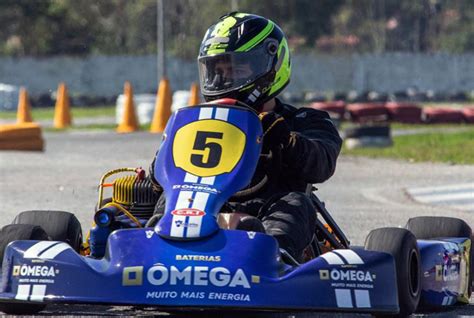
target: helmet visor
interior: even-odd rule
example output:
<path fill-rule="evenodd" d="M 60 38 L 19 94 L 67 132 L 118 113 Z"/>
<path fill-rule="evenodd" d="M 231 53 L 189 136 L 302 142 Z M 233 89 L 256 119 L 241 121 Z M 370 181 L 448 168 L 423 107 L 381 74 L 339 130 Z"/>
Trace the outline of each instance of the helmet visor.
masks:
<path fill-rule="evenodd" d="M 252 82 L 272 69 L 273 57 L 267 50 L 264 46 L 247 52 L 228 52 L 216 55 L 200 57 L 198 60 L 200 78 L 201 90 L 205 95 L 218 95 L 241 88 Z"/>

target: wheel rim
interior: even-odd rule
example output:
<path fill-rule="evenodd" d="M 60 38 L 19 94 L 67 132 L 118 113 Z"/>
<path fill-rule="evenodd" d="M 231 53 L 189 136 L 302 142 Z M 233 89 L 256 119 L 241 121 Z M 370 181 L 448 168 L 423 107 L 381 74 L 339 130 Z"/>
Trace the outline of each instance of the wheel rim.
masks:
<path fill-rule="evenodd" d="M 409 286 L 411 295 L 416 297 L 419 292 L 419 278 L 420 280 L 418 268 L 419 268 L 419 259 L 416 250 L 412 249 L 410 253 L 409 258 Z"/>

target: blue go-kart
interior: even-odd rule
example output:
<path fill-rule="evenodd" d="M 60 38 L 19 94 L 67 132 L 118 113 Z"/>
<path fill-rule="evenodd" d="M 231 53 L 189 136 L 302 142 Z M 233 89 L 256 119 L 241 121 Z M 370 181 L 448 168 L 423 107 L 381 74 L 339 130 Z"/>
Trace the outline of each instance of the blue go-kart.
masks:
<path fill-rule="evenodd" d="M 220 213 L 226 202 L 233 196 L 244 196 L 264 186 L 266 176 L 258 184 L 249 185 L 259 160 L 272 160 L 277 154 L 261 154 L 262 128 L 257 114 L 252 110 L 231 100 L 220 100 L 216 102 L 182 109 L 173 114 L 167 125 L 154 166 L 155 176 L 164 190 L 166 201 L 165 214 L 153 214 L 158 195 L 142 169 L 116 169 L 104 175 L 99 184 L 99 201 L 94 217 L 94 225 L 83 243 L 81 226 L 73 214 L 61 211 L 24 211 L 0 231 L 0 252 L 3 256 L 0 296 L 0 310 L 10 314 L 29 314 L 41 311 L 49 304 L 94 304 L 152 306 L 165 311 L 193 309 L 362 312 L 383 315 L 407 315 L 421 308 L 436 308 L 469 303 L 472 285 L 472 266 L 471 229 L 463 220 L 444 217 L 419 217 L 408 220 L 406 228 L 382 228 L 371 231 L 363 247 L 352 246 L 309 186 L 307 192 L 313 201 L 318 219 L 312 244 L 306 248 L 303 259 L 296 259 L 280 248 L 274 238 L 265 234 L 259 228 L 245 227 L 246 216 L 238 213 Z M 110 182 L 106 180 L 118 173 L 126 174 Z M 104 192 L 112 192 L 111 197 L 104 199 Z"/>

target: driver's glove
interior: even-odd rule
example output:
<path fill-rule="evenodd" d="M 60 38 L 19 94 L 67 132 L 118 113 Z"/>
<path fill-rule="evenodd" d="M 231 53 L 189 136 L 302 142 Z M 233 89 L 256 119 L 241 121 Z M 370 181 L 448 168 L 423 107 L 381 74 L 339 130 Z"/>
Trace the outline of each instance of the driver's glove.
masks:
<path fill-rule="evenodd" d="M 274 112 L 264 112 L 259 115 L 262 124 L 263 130 L 263 144 L 264 148 L 269 149 L 273 149 L 276 147 L 281 145 L 284 149 L 288 146 L 290 142 L 291 131 L 288 125 L 282 116 Z"/>

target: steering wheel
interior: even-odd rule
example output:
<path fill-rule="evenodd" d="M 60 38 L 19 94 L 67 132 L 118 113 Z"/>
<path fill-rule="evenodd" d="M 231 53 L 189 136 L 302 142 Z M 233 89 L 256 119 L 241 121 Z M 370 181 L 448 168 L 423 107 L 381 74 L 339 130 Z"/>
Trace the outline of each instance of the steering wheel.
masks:
<path fill-rule="evenodd" d="M 248 186 L 241 190 L 235 193 L 231 198 L 236 198 L 240 199 L 254 195 L 260 191 L 269 183 L 276 183 L 278 180 L 278 173 L 275 173 L 281 170 L 282 166 L 282 147 L 277 148 L 268 150 L 268 153 L 264 152 L 260 153 L 260 160 L 263 161 L 258 163 L 264 166 L 263 167 L 265 172 L 262 178 L 257 182 Z"/>

